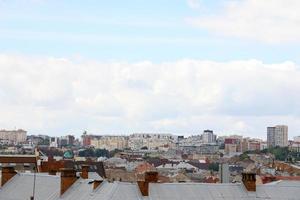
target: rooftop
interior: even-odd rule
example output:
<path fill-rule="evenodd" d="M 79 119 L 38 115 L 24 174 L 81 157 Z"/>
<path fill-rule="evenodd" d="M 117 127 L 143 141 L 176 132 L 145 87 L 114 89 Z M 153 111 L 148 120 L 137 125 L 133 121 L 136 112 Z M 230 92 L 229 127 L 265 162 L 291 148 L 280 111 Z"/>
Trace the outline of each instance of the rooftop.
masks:
<path fill-rule="evenodd" d="M 143 199 L 148 200 L 179 200 L 183 199 L 188 200 L 202 199 L 209 200 L 236 200 L 245 199 L 249 200 L 260 199 L 273 199 L 280 200 L 295 199 L 300 199 L 296 194 L 300 194 L 300 181 L 278 181 L 271 184 L 257 185 L 257 189 L 256 192 L 248 192 L 243 184 L 218 184 L 196 183 L 149 183 L 149 197 L 144 197 L 142 196 L 137 183 L 117 182 L 119 181 L 111 182 L 105 181 L 94 190 L 92 184 L 94 180 L 92 178 L 86 179 L 78 178 L 76 182 L 60 197 L 60 176 L 47 175 L 38 173 L 36 177 L 35 200 L 55 200 L 62 199 L 69 200 L 73 199 L 80 200 L 94 200 L 98 199 L 107 200 L 139 200 Z M 33 188 L 34 175 L 30 173 L 20 173 L 16 175 L 0 189 L 0 200 L 20 200 L 29 199 L 32 194 Z"/>

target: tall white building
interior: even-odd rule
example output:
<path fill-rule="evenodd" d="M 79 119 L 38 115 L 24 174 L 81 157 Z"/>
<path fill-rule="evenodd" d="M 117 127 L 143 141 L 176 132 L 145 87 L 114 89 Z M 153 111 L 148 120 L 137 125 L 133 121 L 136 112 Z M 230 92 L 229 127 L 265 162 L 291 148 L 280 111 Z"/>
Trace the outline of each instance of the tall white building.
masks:
<path fill-rule="evenodd" d="M 268 148 L 271 147 L 277 147 L 275 146 L 283 147 L 288 146 L 288 126 L 284 125 L 278 125 L 274 127 L 267 127 L 267 140 Z"/>
<path fill-rule="evenodd" d="M 216 143 L 216 135 L 214 135 L 212 130 L 204 130 L 204 131 L 202 135 L 202 139 L 203 143 Z"/>

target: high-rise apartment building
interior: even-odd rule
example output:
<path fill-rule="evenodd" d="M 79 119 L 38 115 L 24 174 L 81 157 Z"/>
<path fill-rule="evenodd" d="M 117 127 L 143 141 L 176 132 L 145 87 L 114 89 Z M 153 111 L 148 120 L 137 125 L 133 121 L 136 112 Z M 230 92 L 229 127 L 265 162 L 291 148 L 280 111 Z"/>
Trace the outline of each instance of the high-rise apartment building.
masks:
<path fill-rule="evenodd" d="M 202 139 L 203 143 L 216 143 L 216 135 L 214 135 L 212 130 L 204 130 L 204 131 L 202 135 Z"/>
<path fill-rule="evenodd" d="M 284 125 L 278 125 L 274 127 L 267 127 L 267 140 L 268 148 L 273 147 L 280 146 L 278 147 L 283 147 L 288 146 L 288 126 Z"/>

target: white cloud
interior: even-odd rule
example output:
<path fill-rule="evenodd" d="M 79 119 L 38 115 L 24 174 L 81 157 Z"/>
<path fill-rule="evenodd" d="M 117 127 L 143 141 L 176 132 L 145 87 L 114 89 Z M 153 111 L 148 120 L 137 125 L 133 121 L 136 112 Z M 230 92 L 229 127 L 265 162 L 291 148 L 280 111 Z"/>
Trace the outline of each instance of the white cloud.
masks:
<path fill-rule="evenodd" d="M 194 9 L 198 9 L 202 7 L 202 3 L 201 0 L 187 0 L 187 3 L 190 8 Z"/>
<path fill-rule="evenodd" d="M 286 123 L 292 127 L 300 126 L 300 101 L 300 73 L 299 66 L 289 61 L 280 63 L 266 64 L 257 60 L 246 60 L 226 62 L 220 62 L 200 60 L 181 60 L 156 64 L 146 61 L 134 63 L 118 62 L 110 62 L 104 63 L 92 61 L 78 61 L 74 60 L 43 57 L 31 57 L 1 54 L 0 59 L 0 128 L 12 128 L 16 126 L 37 132 L 56 134 L 62 134 L 68 131 L 75 131 L 79 132 L 85 129 L 96 132 L 114 132 L 153 131 L 197 132 L 208 127 L 220 131 L 260 135 L 265 132 L 265 127 L 278 123 Z"/>
<path fill-rule="evenodd" d="M 254 0 L 242 0 L 240 1 L 228 1 L 222 10 L 209 16 L 203 16 L 196 18 L 189 18 L 188 22 L 198 27 L 206 29 L 219 35 L 231 36 L 241 38 L 252 39 L 264 42 L 271 43 L 294 42 L 300 42 L 300 1 L 296 0 L 274 0 L 270 1 Z"/>

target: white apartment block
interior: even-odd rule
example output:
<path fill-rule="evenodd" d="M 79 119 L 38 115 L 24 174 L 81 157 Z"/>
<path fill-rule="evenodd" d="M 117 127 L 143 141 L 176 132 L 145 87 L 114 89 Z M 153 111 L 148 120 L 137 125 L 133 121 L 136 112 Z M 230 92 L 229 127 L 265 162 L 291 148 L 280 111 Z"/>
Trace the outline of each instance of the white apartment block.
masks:
<path fill-rule="evenodd" d="M 25 142 L 27 138 L 27 132 L 21 129 L 17 129 L 19 130 L 0 130 L 0 140 L 4 140 L 12 142 L 17 143 Z"/>
<path fill-rule="evenodd" d="M 212 130 L 204 130 L 204 131 L 202 135 L 202 139 L 203 143 L 210 144 L 212 143 L 216 143 L 216 135 L 214 135 Z"/>
<path fill-rule="evenodd" d="M 136 133 L 129 136 L 129 138 L 128 145 L 130 149 L 136 150 L 140 149 L 144 147 L 147 147 L 148 150 L 166 150 L 170 148 L 175 148 L 176 144 L 177 138 L 171 134 L 159 133 Z"/>
<path fill-rule="evenodd" d="M 91 140 L 91 146 L 93 146 L 96 148 L 102 149 L 106 149 L 110 151 L 117 149 L 123 150 L 122 149 L 128 148 L 128 137 L 124 136 L 103 136 L 99 138 L 95 138 Z"/>

